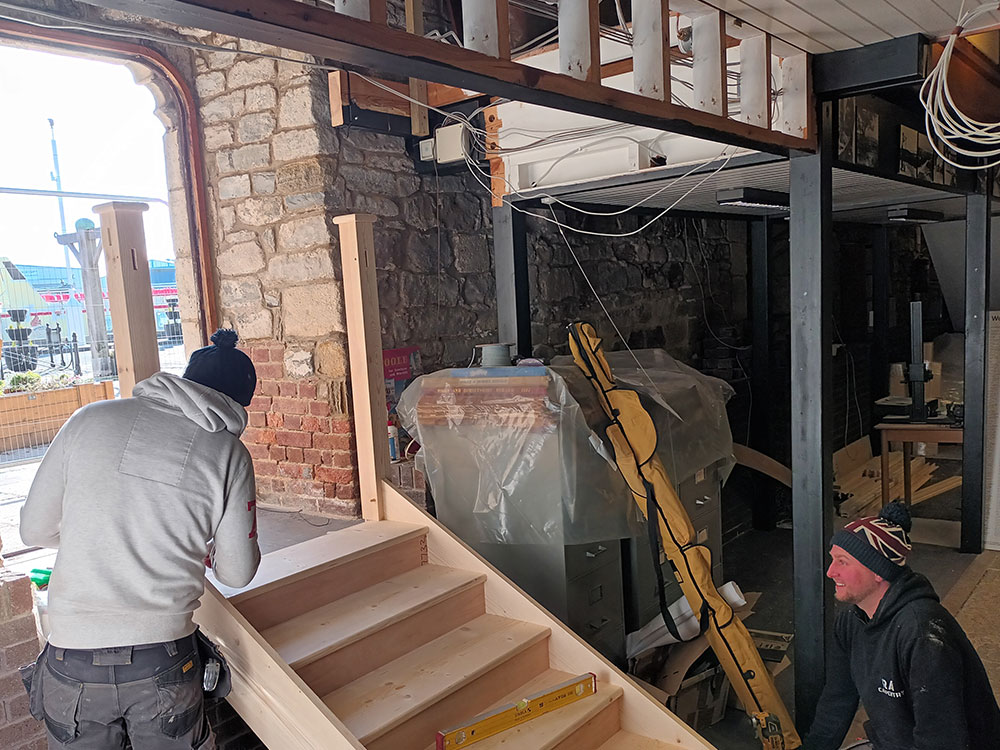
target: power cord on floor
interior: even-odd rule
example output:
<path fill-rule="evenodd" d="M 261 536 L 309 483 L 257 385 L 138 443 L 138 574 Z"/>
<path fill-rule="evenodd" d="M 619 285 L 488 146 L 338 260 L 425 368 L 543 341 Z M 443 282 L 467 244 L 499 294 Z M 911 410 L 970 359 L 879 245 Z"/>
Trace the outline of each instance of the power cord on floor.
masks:
<path fill-rule="evenodd" d="M 287 510 L 262 506 L 257 506 L 259 510 L 263 512 L 287 515 L 297 515 L 301 520 L 314 527 L 323 527 L 327 526 L 331 523 L 331 519 L 326 519 L 321 523 L 314 523 L 305 516 L 303 509 L 293 510 Z"/>

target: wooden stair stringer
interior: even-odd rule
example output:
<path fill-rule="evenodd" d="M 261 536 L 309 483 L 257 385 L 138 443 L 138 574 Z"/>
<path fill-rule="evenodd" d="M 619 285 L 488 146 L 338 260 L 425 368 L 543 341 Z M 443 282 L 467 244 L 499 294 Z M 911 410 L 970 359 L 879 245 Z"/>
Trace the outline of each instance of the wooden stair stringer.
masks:
<path fill-rule="evenodd" d="M 684 750 L 715 750 L 712 746 L 579 637 L 430 515 L 418 508 L 390 482 L 383 480 L 383 501 L 387 520 L 427 527 L 426 539 L 428 563 L 486 574 L 485 591 L 487 613 L 544 626 L 550 628 L 549 647 L 550 668 L 571 674 L 594 673 L 599 682 L 616 686 L 622 689 L 620 727 L 626 736 L 638 735 L 640 739 L 655 738 L 662 746 Z"/>
<path fill-rule="evenodd" d="M 208 637 L 217 644 L 232 673 L 232 690 L 227 699 L 255 733 L 269 747 L 290 750 L 365 750 L 364 746 L 356 739 L 339 719 L 280 657 L 230 602 L 210 583 L 206 582 L 205 591 L 193 619 Z"/>

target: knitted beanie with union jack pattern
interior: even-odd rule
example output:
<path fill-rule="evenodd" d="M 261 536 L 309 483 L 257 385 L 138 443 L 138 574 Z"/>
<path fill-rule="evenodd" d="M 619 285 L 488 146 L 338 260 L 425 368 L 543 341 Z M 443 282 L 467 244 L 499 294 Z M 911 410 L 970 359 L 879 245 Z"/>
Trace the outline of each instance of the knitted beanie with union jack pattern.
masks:
<path fill-rule="evenodd" d="M 830 544 L 839 546 L 876 574 L 886 580 L 893 581 L 903 572 L 911 546 L 908 533 L 912 526 L 909 510 L 902 503 L 894 502 L 884 507 L 879 516 L 862 518 L 851 522 L 833 536 Z"/>

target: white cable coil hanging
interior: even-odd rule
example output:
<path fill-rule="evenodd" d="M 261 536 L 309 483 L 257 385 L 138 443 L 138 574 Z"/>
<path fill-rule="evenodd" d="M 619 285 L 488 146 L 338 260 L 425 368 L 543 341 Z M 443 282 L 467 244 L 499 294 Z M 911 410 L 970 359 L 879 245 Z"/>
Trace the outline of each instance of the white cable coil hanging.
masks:
<path fill-rule="evenodd" d="M 920 99 L 925 109 L 925 123 L 927 135 L 936 153 L 945 161 L 959 168 L 971 170 L 987 169 L 1000 164 L 1000 122 L 983 122 L 967 116 L 955 103 L 948 82 L 948 72 L 955 45 L 961 34 L 981 16 L 1000 9 L 1000 2 L 995 1 L 982 4 L 960 15 L 956 27 L 952 30 L 938 63 L 925 80 L 920 91 Z"/>

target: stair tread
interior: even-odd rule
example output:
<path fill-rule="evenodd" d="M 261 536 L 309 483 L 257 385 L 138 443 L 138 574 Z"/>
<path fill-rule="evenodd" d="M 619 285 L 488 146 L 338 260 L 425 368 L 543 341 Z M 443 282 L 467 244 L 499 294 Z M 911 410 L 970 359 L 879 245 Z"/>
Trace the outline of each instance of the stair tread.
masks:
<path fill-rule="evenodd" d="M 401 724 L 523 650 L 548 637 L 550 631 L 547 627 L 491 615 L 484 615 L 375 670 L 321 699 L 364 745 Z"/>
<path fill-rule="evenodd" d="M 621 730 L 613 736 L 598 748 L 598 750 L 676 750 L 677 744 L 668 744 L 654 739 Z"/>
<path fill-rule="evenodd" d="M 484 582 L 487 577 L 483 574 L 432 565 L 425 565 L 342 598 L 263 631 L 262 636 L 294 670 L 363 638 L 368 635 L 438 603 L 457 593 Z"/>
<path fill-rule="evenodd" d="M 263 556 L 256 575 L 248 586 L 238 589 L 231 588 L 218 582 L 210 570 L 207 577 L 218 590 L 235 604 L 272 590 L 277 585 L 284 585 L 310 574 L 341 565 L 411 538 L 424 535 L 426 531 L 426 526 L 389 521 L 359 523 L 276 551 Z"/>
<path fill-rule="evenodd" d="M 531 720 L 520 726 L 477 742 L 475 750 L 484 750 L 533 748 L 531 750 L 547 750 L 555 747 L 570 736 L 577 729 L 609 705 L 619 699 L 624 692 L 621 687 L 599 682 L 596 694 Z M 573 679 L 577 676 L 551 669 L 534 678 L 490 707 L 486 711 L 493 710 L 546 690 Z"/>

